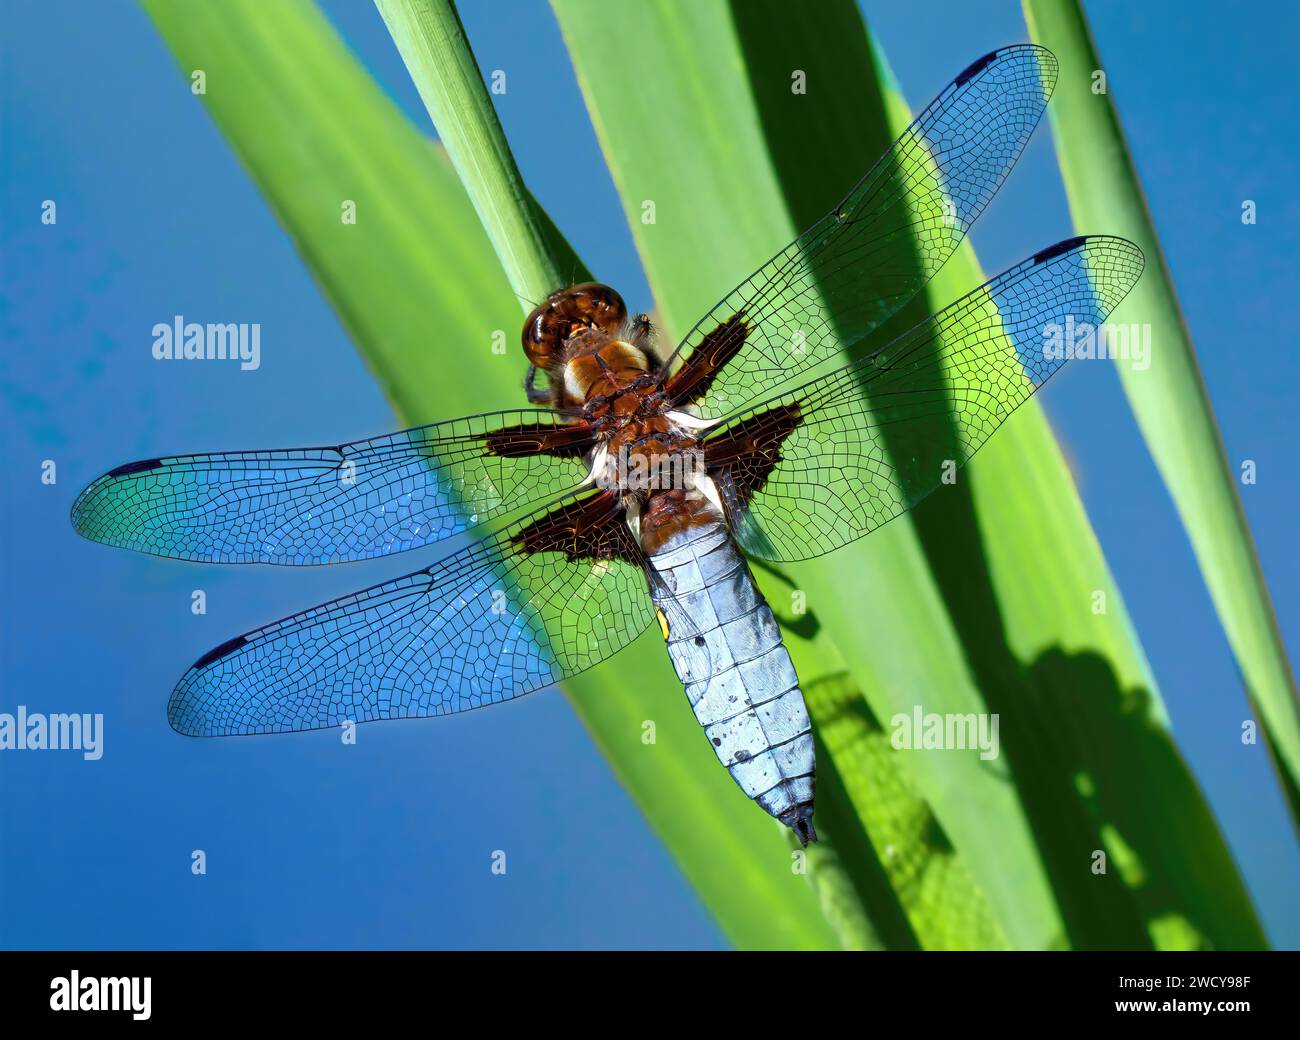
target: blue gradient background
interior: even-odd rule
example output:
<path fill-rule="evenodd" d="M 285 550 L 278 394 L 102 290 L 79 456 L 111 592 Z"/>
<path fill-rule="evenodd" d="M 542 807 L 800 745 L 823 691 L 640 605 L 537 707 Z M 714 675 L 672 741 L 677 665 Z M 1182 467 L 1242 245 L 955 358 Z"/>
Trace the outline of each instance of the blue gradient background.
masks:
<path fill-rule="evenodd" d="M 0 516 L 0 710 L 104 712 L 107 734 L 101 762 L 70 754 L 0 754 L 0 945 L 7 947 L 721 947 L 726 941 L 556 692 L 465 717 L 362 728 L 356 747 L 341 746 L 337 732 L 229 742 L 184 740 L 168 728 L 162 708 L 177 675 L 204 650 L 251 626 L 399 572 L 392 561 L 321 570 L 205 569 L 117 552 L 78 540 L 66 520 L 75 491 L 111 464 L 165 452 L 335 442 L 391 429 L 395 420 L 286 238 L 178 73 L 147 18 L 132 3 L 9 3 L 0 30 L 3 168 L 0 417 L 8 476 Z M 1255 458 L 1260 482 L 1243 494 L 1293 656 L 1300 617 L 1300 566 L 1294 547 L 1297 353 L 1293 323 L 1300 174 L 1293 47 L 1300 25 L 1292 4 L 1260 4 L 1251 18 L 1217 3 L 1092 1 L 1089 13 L 1200 355 L 1231 459 Z M 1163 689 L 1179 743 L 1209 795 L 1275 945 L 1300 947 L 1300 854 L 1262 749 L 1243 753 L 1237 730 L 1248 711 L 1237 672 L 1182 531 L 1109 365 L 1076 365 L 1043 398 L 1071 457 L 1087 506 Z M 543 2 L 466 2 L 462 13 L 482 67 L 509 69 L 511 88 L 498 107 L 528 183 L 592 268 L 639 306 L 650 300 L 550 10 Z M 912 103 L 923 103 L 977 55 L 1026 36 L 1018 5 L 1007 0 L 901 5 L 862 3 Z M 1045 127 L 974 235 L 986 271 L 995 272 L 1072 231 Z M 155 365 L 149 355 L 151 325 L 179 312 L 198 320 L 262 322 L 263 368 Z M 359 0 L 326 4 L 330 17 L 393 97 L 422 127 L 428 121 L 372 4 Z M 557 120 L 570 123 L 575 143 L 559 166 L 537 145 Z M 190 875 L 190 850 L 207 850 L 208 875 Z M 1242 199 L 1258 201 L 1258 226 L 1240 224 Z M 41 226 L 39 205 L 57 199 L 58 226 Z M 508 851 L 508 875 L 488 871 L 492 849 Z M 58 485 L 41 485 L 40 462 L 57 460 Z M 190 592 L 207 591 L 208 615 L 190 614 Z"/>

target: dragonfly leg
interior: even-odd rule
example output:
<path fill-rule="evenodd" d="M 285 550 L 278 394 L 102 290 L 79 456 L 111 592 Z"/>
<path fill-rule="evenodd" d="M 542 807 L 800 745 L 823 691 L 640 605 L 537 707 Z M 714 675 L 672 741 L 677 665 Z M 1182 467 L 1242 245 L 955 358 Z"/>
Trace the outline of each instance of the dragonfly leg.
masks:
<path fill-rule="evenodd" d="M 540 389 L 535 386 L 535 381 L 538 370 L 536 365 L 530 364 L 524 381 L 524 387 L 529 403 L 534 404 L 548 404 L 552 402 L 553 398 L 552 392 L 548 389 Z"/>

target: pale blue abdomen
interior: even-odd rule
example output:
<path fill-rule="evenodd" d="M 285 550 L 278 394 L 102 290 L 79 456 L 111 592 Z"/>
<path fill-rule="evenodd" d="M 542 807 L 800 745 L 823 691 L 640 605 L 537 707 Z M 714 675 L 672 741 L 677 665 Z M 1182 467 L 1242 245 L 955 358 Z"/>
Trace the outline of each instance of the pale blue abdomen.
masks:
<path fill-rule="evenodd" d="M 815 760 L 811 726 L 796 675 L 775 620 L 724 524 L 690 529 L 670 541 L 649 560 L 658 577 L 651 591 L 666 620 L 668 651 L 696 715 L 718 757 L 744 791 L 772 815 L 793 829 L 803 842 L 816 839 L 811 825 L 815 783 Z"/>

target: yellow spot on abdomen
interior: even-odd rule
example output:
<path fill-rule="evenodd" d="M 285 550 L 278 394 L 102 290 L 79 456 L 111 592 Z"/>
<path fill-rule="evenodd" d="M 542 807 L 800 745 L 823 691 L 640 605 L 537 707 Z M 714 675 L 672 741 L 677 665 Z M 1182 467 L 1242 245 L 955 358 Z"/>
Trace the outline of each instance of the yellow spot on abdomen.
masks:
<path fill-rule="evenodd" d="M 670 635 L 668 622 L 666 617 L 662 610 L 657 608 L 656 611 L 662 634 L 666 643 Z"/>

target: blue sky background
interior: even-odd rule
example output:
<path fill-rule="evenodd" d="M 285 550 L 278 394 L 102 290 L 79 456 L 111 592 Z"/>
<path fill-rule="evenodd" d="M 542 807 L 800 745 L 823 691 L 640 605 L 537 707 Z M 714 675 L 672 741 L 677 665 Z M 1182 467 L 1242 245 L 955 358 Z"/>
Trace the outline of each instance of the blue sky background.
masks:
<path fill-rule="evenodd" d="M 112 551 L 77 539 L 67 524 L 67 507 L 83 483 L 120 461 L 177 451 L 338 442 L 391 429 L 393 416 L 279 227 L 183 81 L 145 15 L 132 3 L 9 3 L 0 33 L 0 146 L 3 150 L 0 424 L 9 472 L 0 519 L 0 710 L 104 712 L 107 732 L 102 761 L 52 753 L 0 755 L 0 945 L 8 947 L 721 947 L 725 939 L 621 789 L 560 694 L 548 692 L 484 713 L 364 729 L 357 746 L 341 746 L 336 732 L 242 741 L 188 741 L 169 730 L 162 708 L 176 678 L 199 654 L 241 630 L 397 573 L 392 560 L 323 570 L 205 569 Z M 1249 19 L 1216 3 L 1092 1 L 1089 14 L 1199 353 L 1231 459 L 1255 458 L 1260 482 L 1243 494 L 1292 655 L 1300 625 L 1300 556 L 1294 549 L 1297 352 L 1293 322 L 1300 172 L 1293 48 L 1300 20 L 1290 3 L 1260 4 Z M 1300 852 L 1263 755 L 1242 755 L 1236 732 L 1247 711 L 1238 675 L 1183 533 L 1109 365 L 1068 368 L 1044 397 L 1167 702 L 1179 743 L 1211 799 L 1275 945 L 1300 947 Z M 461 9 L 481 66 L 510 70 L 511 91 L 496 101 L 528 184 L 589 264 L 636 306 L 649 306 L 647 287 L 550 11 L 540 0 L 470 0 Z M 1018 5 L 1007 0 L 912 5 L 861 3 L 912 103 L 922 104 L 980 53 L 1027 37 Z M 985 269 L 993 273 L 1072 231 L 1045 126 L 973 236 Z M 178 312 L 199 320 L 262 322 L 262 369 L 156 365 L 149 356 L 151 325 Z M 372 4 L 356 0 L 325 4 L 331 18 L 383 86 L 422 127 L 428 120 Z M 539 144 L 558 118 L 570 123 L 576 143 L 562 167 Z M 39 224 L 40 201 L 59 202 L 57 227 Z M 188 854 L 207 850 L 209 874 L 191 877 Z M 192 589 L 207 590 L 208 615 L 190 614 Z M 487 869 L 496 848 L 510 854 L 505 878 Z M 1258 201 L 1258 225 L 1239 223 L 1244 198 Z M 41 460 L 57 461 L 58 484 L 40 484 Z"/>

